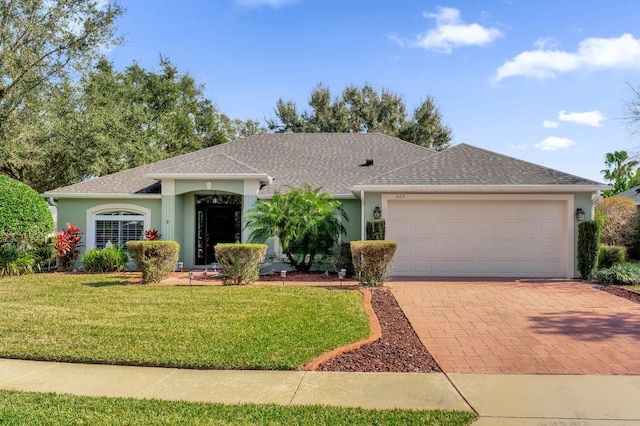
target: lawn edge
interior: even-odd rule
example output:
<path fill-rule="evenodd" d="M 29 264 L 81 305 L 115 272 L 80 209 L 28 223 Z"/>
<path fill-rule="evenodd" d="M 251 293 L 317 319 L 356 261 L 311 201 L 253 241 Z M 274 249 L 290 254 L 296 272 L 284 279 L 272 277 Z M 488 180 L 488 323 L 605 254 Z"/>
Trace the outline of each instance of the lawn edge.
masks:
<path fill-rule="evenodd" d="M 362 288 L 358 290 L 363 294 L 363 302 L 365 310 L 368 316 L 371 333 L 370 337 L 364 340 L 358 341 L 326 352 L 303 366 L 303 371 L 315 371 L 321 364 L 342 354 L 359 348 L 363 346 L 374 342 L 381 338 L 382 334 L 378 318 L 371 304 L 371 292 L 367 289 Z"/>

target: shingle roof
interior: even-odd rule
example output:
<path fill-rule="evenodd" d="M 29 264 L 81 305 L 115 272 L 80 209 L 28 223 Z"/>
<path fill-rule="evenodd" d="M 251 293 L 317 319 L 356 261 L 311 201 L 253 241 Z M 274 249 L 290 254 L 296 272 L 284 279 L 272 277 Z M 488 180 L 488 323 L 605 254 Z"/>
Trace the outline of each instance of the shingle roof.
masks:
<path fill-rule="evenodd" d="M 50 191 L 49 194 L 89 193 L 135 193 L 150 186 L 154 181 L 146 176 L 159 173 L 185 174 L 202 173 L 265 173 L 273 178 L 273 183 L 262 188 L 261 195 L 269 195 L 288 186 L 299 186 L 307 182 L 316 187 L 321 187 L 333 194 L 351 194 L 350 189 L 353 184 L 365 181 L 415 160 L 433 155 L 436 151 L 377 133 L 348 133 L 336 134 L 319 133 L 315 134 L 263 134 L 233 141 L 126 171 Z M 362 166 L 368 158 L 374 160 L 374 165 L 367 167 Z"/>
<path fill-rule="evenodd" d="M 465 144 L 459 144 L 431 156 L 417 160 L 411 163 L 367 181 L 365 185 L 451 185 L 455 186 L 466 185 L 604 185 L 598 182 L 582 178 L 559 171 Z"/>
<path fill-rule="evenodd" d="M 615 195 L 633 199 L 637 205 L 640 205 L 640 186 L 637 186 L 617 194 Z"/>
<path fill-rule="evenodd" d="M 272 183 L 263 187 L 259 193 L 265 197 L 289 186 L 299 186 L 305 183 L 320 187 L 335 195 L 350 195 L 352 187 L 357 184 L 369 186 L 392 185 L 598 185 L 602 184 L 465 144 L 461 144 L 439 152 L 377 133 L 363 134 L 270 134 L 256 135 L 88 181 L 50 191 L 47 194 L 132 194 L 159 193 L 159 183 L 148 176 L 164 175 L 223 174 L 261 174 L 273 178 Z M 374 160 L 372 166 L 363 166 L 368 159 Z"/>

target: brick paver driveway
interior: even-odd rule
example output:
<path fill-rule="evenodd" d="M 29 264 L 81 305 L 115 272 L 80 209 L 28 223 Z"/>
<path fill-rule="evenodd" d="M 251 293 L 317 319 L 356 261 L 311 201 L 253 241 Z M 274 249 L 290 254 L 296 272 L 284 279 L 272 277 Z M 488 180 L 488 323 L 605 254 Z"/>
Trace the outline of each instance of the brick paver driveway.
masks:
<path fill-rule="evenodd" d="M 640 305 L 598 290 L 578 281 L 501 280 L 455 281 L 393 281 L 388 285 L 423 343 L 445 372 L 476 373 L 604 374 L 640 374 Z"/>

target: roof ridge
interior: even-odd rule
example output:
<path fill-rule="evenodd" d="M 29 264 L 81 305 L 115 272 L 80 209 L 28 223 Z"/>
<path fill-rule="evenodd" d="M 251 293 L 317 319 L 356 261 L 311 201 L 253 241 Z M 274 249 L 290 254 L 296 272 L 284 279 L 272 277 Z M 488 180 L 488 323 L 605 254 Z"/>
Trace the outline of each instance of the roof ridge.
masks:
<path fill-rule="evenodd" d="M 213 155 L 220 155 L 236 163 L 253 171 L 257 173 L 266 173 L 249 164 L 237 159 L 234 157 L 225 153 L 221 152 L 222 153 L 216 153 Z"/>
<path fill-rule="evenodd" d="M 366 181 L 358 183 L 356 184 L 364 184 L 370 181 L 372 181 L 385 176 L 396 172 L 397 171 L 411 166 L 426 159 L 431 158 L 435 156 L 442 151 L 433 151 L 428 155 L 424 157 L 420 157 L 419 159 L 395 168 L 384 173 L 376 176 L 372 177 Z"/>

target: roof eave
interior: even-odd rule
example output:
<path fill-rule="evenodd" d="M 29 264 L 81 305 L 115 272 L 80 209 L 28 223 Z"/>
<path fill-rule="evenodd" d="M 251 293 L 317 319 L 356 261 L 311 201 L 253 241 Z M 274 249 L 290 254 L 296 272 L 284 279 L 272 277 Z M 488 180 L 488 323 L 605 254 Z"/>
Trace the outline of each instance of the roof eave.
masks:
<path fill-rule="evenodd" d="M 47 197 L 52 197 L 56 199 L 64 198 L 85 199 L 161 199 L 161 194 L 147 194 L 125 193 L 68 193 L 46 192 L 41 195 Z"/>
<path fill-rule="evenodd" d="M 144 176 L 148 178 L 158 180 L 172 179 L 177 180 L 250 180 L 272 181 L 272 177 L 265 173 L 151 173 Z"/>
<path fill-rule="evenodd" d="M 551 184 L 549 185 L 355 185 L 350 189 L 357 197 L 361 191 L 370 192 L 386 192 L 409 193 L 577 193 L 581 192 L 590 193 L 610 189 L 608 185 L 594 184 L 571 184 L 567 185 L 559 184 Z"/>

